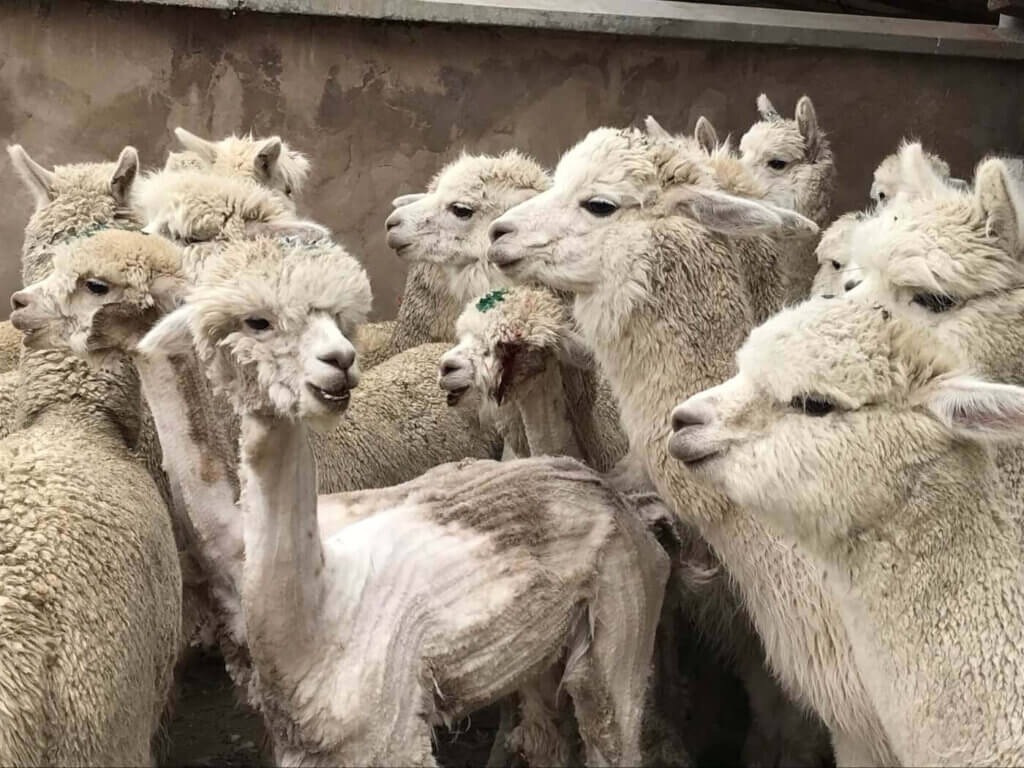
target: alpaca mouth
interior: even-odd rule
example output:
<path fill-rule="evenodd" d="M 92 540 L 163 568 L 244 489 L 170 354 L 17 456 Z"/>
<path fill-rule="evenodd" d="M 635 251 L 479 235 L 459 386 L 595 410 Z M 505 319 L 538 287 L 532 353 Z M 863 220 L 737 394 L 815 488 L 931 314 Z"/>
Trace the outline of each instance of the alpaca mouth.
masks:
<path fill-rule="evenodd" d="M 469 389 L 469 385 L 460 388 L 448 391 L 446 398 L 447 406 L 456 406 Z"/>
<path fill-rule="evenodd" d="M 684 433 L 676 433 L 669 440 L 668 447 L 670 455 L 681 462 L 690 469 L 696 469 L 705 465 L 723 454 L 725 449 L 721 444 L 717 445 L 700 444 L 688 439 Z"/>
<path fill-rule="evenodd" d="M 307 386 L 319 402 L 333 409 L 337 409 L 346 407 L 350 401 L 351 391 L 349 387 L 344 386 L 334 389 L 328 389 L 320 387 L 307 382 Z"/>

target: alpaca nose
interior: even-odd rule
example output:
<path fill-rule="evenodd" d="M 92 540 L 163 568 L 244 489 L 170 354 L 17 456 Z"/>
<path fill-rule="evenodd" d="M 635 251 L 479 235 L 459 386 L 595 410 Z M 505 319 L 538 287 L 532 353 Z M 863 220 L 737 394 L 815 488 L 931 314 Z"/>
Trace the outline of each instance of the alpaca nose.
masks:
<path fill-rule="evenodd" d="M 398 211 L 394 211 L 387 218 L 385 223 L 386 231 L 389 231 L 401 225 L 402 221 L 400 216 L 398 215 Z"/>
<path fill-rule="evenodd" d="M 856 279 L 852 279 L 847 281 L 844 285 L 844 290 L 848 292 L 852 290 L 858 286 L 861 281 Z"/>
<path fill-rule="evenodd" d="M 33 295 L 23 290 L 14 293 L 11 297 L 11 305 L 13 310 L 20 310 L 26 308 L 31 302 Z"/>
<path fill-rule="evenodd" d="M 671 418 L 671 427 L 674 432 L 679 432 L 689 427 L 703 426 L 709 423 L 708 413 L 704 409 L 699 409 L 691 405 L 683 404 L 678 406 L 673 410 Z"/>
<path fill-rule="evenodd" d="M 462 367 L 459 363 L 453 360 L 442 360 L 441 367 L 441 376 L 445 377 L 457 372 Z"/>
<path fill-rule="evenodd" d="M 496 242 L 505 235 L 513 233 L 515 231 L 515 227 L 510 223 L 499 219 L 492 223 L 489 229 L 489 236 L 492 243 Z"/>
<path fill-rule="evenodd" d="M 355 351 L 351 348 L 344 348 L 317 356 L 319 361 L 340 371 L 345 372 L 351 367 L 355 359 Z"/>

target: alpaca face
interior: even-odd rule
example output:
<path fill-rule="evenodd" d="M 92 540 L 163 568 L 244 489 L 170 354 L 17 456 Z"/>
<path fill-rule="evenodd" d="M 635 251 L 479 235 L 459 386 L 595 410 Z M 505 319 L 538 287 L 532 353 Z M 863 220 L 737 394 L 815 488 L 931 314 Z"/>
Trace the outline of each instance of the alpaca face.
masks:
<path fill-rule="evenodd" d="M 1005 429 L 1019 428 L 1022 389 L 988 384 L 957 374 L 958 361 L 925 331 L 882 308 L 848 300 L 813 299 L 794 309 L 786 310 L 753 331 L 737 356 L 738 374 L 719 386 L 696 394 L 674 410 L 670 453 L 702 480 L 721 489 L 733 502 L 765 511 L 792 531 L 813 532 L 816 520 L 825 513 L 853 516 L 881 507 L 910 468 L 952 448 L 958 439 L 980 439 Z"/>
<path fill-rule="evenodd" d="M 853 243 L 856 229 L 862 221 L 866 220 L 869 214 L 858 212 L 843 215 L 824 231 L 815 251 L 819 266 L 811 290 L 811 296 L 838 296 L 856 287 L 863 279 L 863 271 L 853 259 Z"/>
<path fill-rule="evenodd" d="M 387 243 L 400 256 L 411 261 L 424 261 L 457 268 L 477 263 L 484 257 L 489 243 L 488 229 L 493 220 L 504 212 L 549 186 L 547 174 L 533 161 L 512 151 L 499 157 L 465 155 L 446 167 L 432 183 L 429 191 L 421 195 L 409 195 L 395 201 L 395 209 L 386 221 Z"/>
<path fill-rule="evenodd" d="M 789 120 L 782 119 L 763 95 L 758 103 L 763 119 L 751 127 L 741 139 L 739 147 L 742 162 L 761 184 L 766 192 L 765 199 L 776 205 L 813 215 L 811 197 L 827 194 L 832 181 L 832 166 L 830 154 L 823 150 L 823 137 L 819 130 L 813 105 L 806 96 L 798 102 L 795 119 Z"/>
<path fill-rule="evenodd" d="M 350 390 L 359 383 L 359 370 L 350 338 L 370 307 L 370 288 L 364 270 L 338 246 L 328 243 L 308 244 L 261 238 L 229 245 L 189 297 L 186 309 L 196 350 L 215 386 L 225 393 L 239 413 L 260 412 L 307 420 L 316 428 L 330 427 L 348 406 Z"/>
<path fill-rule="evenodd" d="M 98 365 L 113 351 L 128 352 L 163 312 L 168 311 L 184 288 L 178 272 L 179 256 L 170 243 L 135 232 L 110 230 L 60 247 L 55 254 L 51 275 L 12 295 L 12 324 L 25 333 L 25 344 L 30 348 L 63 348 Z"/>
<path fill-rule="evenodd" d="M 901 167 L 901 160 L 900 153 L 893 153 L 885 158 L 876 169 L 873 174 L 873 179 L 869 194 L 873 203 L 880 205 L 885 205 L 899 196 L 906 197 L 912 197 L 919 193 L 912 181 L 905 176 Z M 949 180 L 950 169 L 947 163 L 939 157 L 929 153 L 925 153 L 925 157 L 931 168 L 936 178 L 945 182 L 957 182 L 964 184 L 959 180 Z"/>

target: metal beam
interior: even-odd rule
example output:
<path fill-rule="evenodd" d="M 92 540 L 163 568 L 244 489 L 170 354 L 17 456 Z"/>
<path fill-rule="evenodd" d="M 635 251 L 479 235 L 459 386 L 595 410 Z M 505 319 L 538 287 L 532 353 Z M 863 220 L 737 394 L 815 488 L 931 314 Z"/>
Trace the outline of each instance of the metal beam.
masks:
<path fill-rule="evenodd" d="M 766 9 L 659 0 L 113 0 L 124 2 L 216 9 L 232 13 L 249 12 L 280 13 L 359 18 L 389 21 L 500 26 L 607 34 L 781 45 L 855 49 L 922 54 L 1024 60 L 1024 34 L 1011 28 L 921 20 Z"/>

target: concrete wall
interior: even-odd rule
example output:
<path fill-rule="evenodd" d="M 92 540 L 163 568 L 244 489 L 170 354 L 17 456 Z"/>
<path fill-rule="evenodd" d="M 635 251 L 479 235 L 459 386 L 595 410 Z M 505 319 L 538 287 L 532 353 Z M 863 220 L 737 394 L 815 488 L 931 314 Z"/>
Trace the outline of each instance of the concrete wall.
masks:
<path fill-rule="evenodd" d="M 115 157 L 124 144 L 136 145 L 146 166 L 162 164 L 177 124 L 209 137 L 251 129 L 259 135 L 279 133 L 314 159 L 316 169 L 302 207 L 333 230 L 369 266 L 378 316 L 392 316 L 403 286 L 404 266 L 384 245 L 383 222 L 393 196 L 422 188 L 437 168 L 460 151 L 495 152 L 518 146 L 548 164 L 593 126 L 627 124 L 653 112 L 668 129 L 689 129 L 702 112 L 723 132 L 741 133 L 755 118 L 754 97 L 765 89 L 780 110 L 790 111 L 801 93 L 813 96 L 822 125 L 830 134 L 841 171 L 836 213 L 863 205 L 874 165 L 905 135 L 916 135 L 949 160 L 955 175 L 967 176 L 980 156 L 989 151 L 1024 153 L 1024 66 L 1021 62 L 813 48 L 797 48 L 471 26 L 419 25 L 309 16 L 288 16 L 77 0 L 9 0 L 0 5 L 0 138 L 22 143 L 38 161 L 49 164 Z M 32 205 L 5 156 L 0 162 L 0 187 L 5 194 L 0 213 L 0 297 L 18 285 L 21 232 Z"/>

